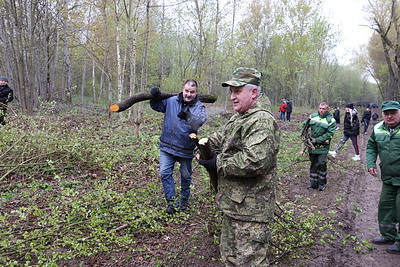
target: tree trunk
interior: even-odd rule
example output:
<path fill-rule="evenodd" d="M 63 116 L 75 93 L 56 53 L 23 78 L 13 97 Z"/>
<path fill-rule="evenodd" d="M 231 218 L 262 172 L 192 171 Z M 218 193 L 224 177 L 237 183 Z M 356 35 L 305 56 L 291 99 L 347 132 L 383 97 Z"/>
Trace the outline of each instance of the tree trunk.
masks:
<path fill-rule="evenodd" d="M 145 93 L 142 93 L 134 95 L 128 98 L 117 104 L 114 104 L 110 106 L 110 110 L 114 112 L 121 112 L 127 109 L 136 103 L 152 99 L 153 95 L 149 92 Z M 215 95 L 199 95 L 199 100 L 204 103 L 213 103 L 217 100 L 217 96 Z M 178 93 L 166 93 L 162 92 L 159 98 L 162 99 L 166 99 L 173 96 L 178 95 Z"/>

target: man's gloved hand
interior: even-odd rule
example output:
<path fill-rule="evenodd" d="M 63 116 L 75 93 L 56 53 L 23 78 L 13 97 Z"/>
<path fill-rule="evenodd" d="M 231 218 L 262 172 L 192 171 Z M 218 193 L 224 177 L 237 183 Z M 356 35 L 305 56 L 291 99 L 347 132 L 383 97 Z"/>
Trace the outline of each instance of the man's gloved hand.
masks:
<path fill-rule="evenodd" d="M 188 116 L 190 112 L 189 111 L 189 107 L 190 106 L 186 105 L 182 107 L 180 112 L 177 115 L 177 117 L 181 119 L 186 120 L 188 119 Z"/>
<path fill-rule="evenodd" d="M 205 167 L 208 172 L 212 172 L 216 173 L 217 171 L 216 161 L 217 159 L 217 154 L 214 152 L 211 159 L 207 160 L 201 159 L 201 158 L 198 160 L 199 164 Z"/>
<path fill-rule="evenodd" d="M 158 98 L 161 94 L 161 92 L 159 88 L 157 87 L 153 87 L 150 89 L 150 93 L 155 97 Z"/>
<path fill-rule="evenodd" d="M 177 116 L 178 116 L 178 118 L 185 120 L 187 119 L 188 113 L 189 112 L 181 111 L 180 111 Z"/>
<path fill-rule="evenodd" d="M 312 144 L 316 144 L 317 142 L 315 138 L 311 137 L 310 140 Z"/>

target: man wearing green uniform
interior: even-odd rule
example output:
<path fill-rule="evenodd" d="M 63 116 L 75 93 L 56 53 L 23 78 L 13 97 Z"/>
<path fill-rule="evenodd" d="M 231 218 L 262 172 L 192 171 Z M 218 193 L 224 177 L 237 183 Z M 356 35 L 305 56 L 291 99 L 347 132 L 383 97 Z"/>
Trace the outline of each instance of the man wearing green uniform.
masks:
<path fill-rule="evenodd" d="M 261 73 L 255 69 L 249 68 L 238 68 L 233 74 L 233 78 L 226 82 L 222 83 L 222 87 L 229 87 L 233 109 L 238 113 L 231 117 L 227 123 L 207 140 L 216 152 L 211 160 L 199 160 L 200 164 L 204 166 L 208 171 L 216 173 L 218 180 L 218 191 L 216 195 L 216 200 L 223 213 L 220 247 L 221 256 L 226 266 L 268 266 L 267 249 L 268 241 L 270 237 L 269 226 L 273 218 L 275 203 L 276 169 L 277 155 L 279 147 L 279 133 L 278 126 L 270 110 L 262 106 L 264 101 L 258 101 L 261 89 L 259 86 Z"/>
<path fill-rule="evenodd" d="M 329 149 L 331 140 L 336 130 L 336 121 L 333 117 L 329 111 L 329 106 L 326 102 L 322 102 L 319 106 L 319 111 L 310 115 L 309 119 L 303 123 L 303 128 L 309 124 L 311 131 L 311 141 L 314 146 L 313 148 L 310 147 L 308 148 L 309 158 L 311 162 L 310 169 L 310 184 L 306 189 L 317 189 L 322 192 L 325 188 L 327 181 L 327 156 Z"/>
<path fill-rule="evenodd" d="M 400 103 L 396 101 L 384 101 L 381 106 L 383 121 L 374 126 L 373 132 L 368 141 L 366 153 L 367 167 L 370 174 L 374 176 L 378 176 L 376 161 L 379 154 L 382 185 L 382 189 L 378 206 L 378 216 L 379 228 L 381 236 L 373 239 L 371 243 L 378 244 L 392 244 L 385 250 L 389 253 L 400 254 L 400 234 L 396 227 L 399 225 L 400 221 Z"/>

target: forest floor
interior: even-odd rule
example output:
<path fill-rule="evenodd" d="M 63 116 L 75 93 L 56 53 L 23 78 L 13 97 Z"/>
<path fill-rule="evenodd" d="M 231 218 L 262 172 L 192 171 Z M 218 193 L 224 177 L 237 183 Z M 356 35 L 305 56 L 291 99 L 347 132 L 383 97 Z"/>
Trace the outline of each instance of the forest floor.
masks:
<path fill-rule="evenodd" d="M 377 219 L 377 208 L 381 186 L 380 180 L 366 173 L 365 160 L 365 148 L 372 129 L 371 125 L 368 135 L 360 134 L 359 139 L 359 145 L 361 156 L 361 161 L 355 162 L 350 158 L 355 155 L 350 140 L 338 154 L 328 162 L 328 183 L 325 191 L 310 190 L 306 188 L 309 183 L 308 177 L 308 169 L 303 170 L 307 175 L 299 175 L 295 173 L 287 174 L 285 184 L 286 195 L 299 196 L 312 199 L 312 204 L 318 207 L 320 211 L 325 212 L 336 210 L 335 219 L 343 224 L 340 235 L 355 237 L 359 240 L 369 241 L 374 237 L 379 235 Z M 191 219 L 191 223 L 178 231 L 163 233 L 136 236 L 138 248 L 145 248 L 146 253 L 133 253 L 127 258 L 127 252 L 116 252 L 100 253 L 90 258 L 78 259 L 62 263 L 61 266 L 159 266 L 154 259 L 160 258 L 164 259 L 162 266 L 223 266 L 219 259 L 219 251 L 215 241 L 216 236 L 209 233 L 211 229 L 204 230 L 203 217 L 195 216 Z M 393 255 L 385 252 L 386 245 L 382 246 L 373 245 L 371 250 L 361 252 L 356 250 L 352 242 L 346 243 L 331 243 L 319 244 L 312 247 L 310 257 L 297 260 L 288 264 L 276 264 L 276 266 L 348 266 L 389 267 L 399 266 L 400 255 Z M 306 115 L 295 115 L 290 122 L 279 122 L 282 131 L 298 131 L 299 122 L 303 121 Z M 342 133 L 341 128 L 336 134 L 336 141 L 340 138 Z M 196 257 L 190 256 L 194 248 Z M 285 151 L 285 147 L 281 146 L 280 150 Z M 197 246 L 193 247 L 193 238 Z M 119 264 L 117 259 L 124 259 Z M 333 142 L 331 149 L 337 144 Z M 177 227 L 172 223 L 170 227 Z M 303 160 L 307 160 L 306 154 Z M 277 119 L 278 114 L 274 114 Z"/>
<path fill-rule="evenodd" d="M 367 172 L 365 163 L 366 146 L 372 130 L 371 124 L 367 135 L 360 133 L 358 140 L 359 150 L 360 148 L 361 161 L 353 161 L 354 150 L 349 139 L 343 149 L 338 152 L 335 158 L 329 156 L 328 167 L 328 183 L 325 191 L 320 191 L 305 189 L 309 181 L 305 179 L 301 180 L 296 179 L 294 174 L 291 180 L 294 183 L 288 183 L 292 193 L 313 198 L 313 204 L 318 206 L 320 210 L 337 210 L 336 218 L 345 225 L 342 235 L 350 235 L 355 236 L 360 240 L 371 241 L 372 238 L 379 236 L 379 232 L 377 218 L 377 209 L 381 188 L 381 183 L 379 179 L 372 176 Z M 400 266 L 400 255 L 396 255 L 390 254 L 385 251 L 387 245 L 379 246 L 374 244 L 372 250 L 362 253 L 357 252 L 349 242 L 347 246 L 339 246 L 336 244 L 314 247 L 313 260 L 308 261 L 307 266 L 320 266 L 389 267 Z M 343 133 L 341 128 L 335 134 L 335 140 L 337 141 Z M 286 130 L 291 130 L 291 124 L 287 124 L 282 127 Z M 331 146 L 332 151 L 337 143 L 333 142 Z M 342 202 L 337 200 L 342 198 Z"/>
<path fill-rule="evenodd" d="M 309 167 L 307 154 L 301 156 L 299 162 L 277 162 L 280 170 L 277 191 L 277 201 L 283 203 L 294 200 L 307 203 L 306 199 L 311 199 L 311 204 L 324 214 L 333 214 L 328 220 L 334 219 L 340 227 L 336 227 L 333 231 L 338 238 L 331 242 L 316 242 L 313 246 L 300 248 L 307 253 L 300 253 L 298 258 L 293 258 L 289 261 L 282 259 L 273 266 L 312 266 L 389 267 L 400 266 L 400 255 L 387 254 L 385 250 L 386 245 L 382 246 L 368 244 L 361 247 L 371 246 L 372 249 L 359 249 L 351 239 L 366 243 L 379 234 L 377 219 L 377 209 L 381 185 L 381 181 L 366 172 L 365 161 L 365 150 L 372 126 L 370 126 L 368 135 L 360 134 L 359 143 L 361 161 L 353 161 L 354 152 L 350 139 L 334 159 L 329 156 L 328 167 L 328 182 L 325 191 L 310 190 L 306 188 L 309 183 Z M 194 163 L 192 205 L 186 215 L 173 214 L 170 220 L 162 221 L 166 230 L 156 232 L 134 233 L 129 233 L 135 242 L 128 250 L 117 246 L 108 248 L 103 252 L 99 252 L 91 256 L 58 261 L 58 266 L 192 266 L 225 266 L 221 263 L 218 245 L 219 232 L 217 219 L 212 218 L 217 212 L 214 207 L 199 197 L 205 195 L 205 188 L 198 179 L 201 175 L 198 167 Z M 278 122 L 282 131 L 280 153 L 292 153 L 288 146 L 299 146 L 299 142 L 293 143 L 285 133 L 289 133 L 297 139 L 300 124 L 308 116 L 299 112 L 294 114 L 291 122 Z M 149 177 L 137 175 L 132 175 L 124 181 L 117 181 L 119 187 L 130 187 L 139 183 L 138 179 L 143 179 L 145 183 Z M 336 132 L 331 149 L 336 145 L 342 134 L 341 129 Z M 156 199 L 162 199 L 162 190 L 152 197 L 157 208 L 163 209 L 166 207 L 158 207 Z M 281 167 L 288 164 L 296 167 L 294 172 L 291 168 Z M 130 170 L 137 174 L 139 170 Z M 273 114 L 278 119 L 278 113 Z M 213 113 L 211 108 L 209 114 Z"/>

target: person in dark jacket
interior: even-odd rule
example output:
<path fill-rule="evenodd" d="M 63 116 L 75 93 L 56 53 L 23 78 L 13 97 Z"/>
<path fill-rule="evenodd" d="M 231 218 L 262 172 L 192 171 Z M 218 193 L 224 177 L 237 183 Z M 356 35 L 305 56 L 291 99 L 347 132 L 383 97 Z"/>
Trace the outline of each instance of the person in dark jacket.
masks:
<path fill-rule="evenodd" d="M 339 128 L 340 120 L 340 111 L 339 107 L 335 107 L 334 109 L 333 116 L 336 122 L 337 127 L 336 130 L 340 129 Z"/>
<path fill-rule="evenodd" d="M 365 124 L 364 125 L 364 134 L 367 134 L 368 133 L 368 129 L 371 118 L 371 110 L 368 106 L 364 112 L 362 118 L 361 123 Z"/>
<path fill-rule="evenodd" d="M 5 77 L 0 77 L 0 125 L 4 125 L 5 123 L 5 118 L 7 111 L 7 104 L 13 100 L 13 91 L 8 85 L 8 79 Z"/>
<path fill-rule="evenodd" d="M 346 107 L 346 112 L 344 117 L 343 126 L 343 136 L 340 141 L 336 147 L 334 151 L 329 151 L 330 156 L 336 157 L 337 152 L 341 149 L 348 139 L 351 139 L 353 146 L 355 150 L 355 156 L 352 157 L 353 160 L 358 161 L 360 160 L 359 148 L 358 146 L 357 137 L 359 134 L 359 127 L 360 127 L 356 109 L 354 109 L 353 104 L 347 104 Z"/>
<path fill-rule="evenodd" d="M 377 112 L 375 110 L 372 114 L 371 119 L 372 117 L 372 124 L 375 126 L 377 123 L 379 116 Z"/>
<path fill-rule="evenodd" d="M 165 196 L 168 206 L 165 212 L 171 214 L 177 211 L 178 205 L 173 174 L 174 167 L 176 162 L 180 162 L 181 188 L 179 210 L 183 211 L 187 209 L 190 195 L 190 187 L 192 183 L 192 162 L 195 143 L 188 137 L 192 133 L 197 133 L 198 128 L 207 120 L 206 107 L 199 101 L 198 94 L 198 85 L 195 80 L 191 79 L 185 82 L 182 88 L 182 92 L 178 95 L 163 100 L 159 98 L 161 92 L 159 88 L 155 87 L 149 89 L 153 97 L 150 101 L 150 105 L 153 110 L 160 112 L 165 113 L 159 147 L 160 151 L 160 174 Z"/>
<path fill-rule="evenodd" d="M 381 193 L 378 208 L 378 219 L 380 236 L 372 239 L 372 243 L 379 245 L 392 244 L 386 248 L 387 253 L 400 254 L 400 233 L 397 228 L 400 222 L 400 103 L 397 101 L 384 101 L 381 106 L 383 121 L 375 125 L 372 133 L 368 141 L 366 151 L 366 164 L 369 173 L 377 178 L 378 172 L 377 158 L 379 157 L 380 178 L 382 182 Z"/>
<path fill-rule="evenodd" d="M 292 101 L 289 100 L 291 99 L 287 99 L 286 102 L 286 120 L 289 121 L 291 120 L 291 115 L 293 107 L 292 106 Z"/>

